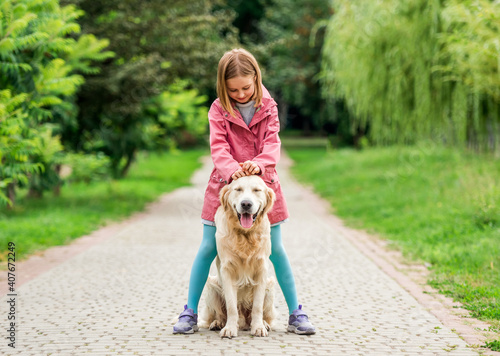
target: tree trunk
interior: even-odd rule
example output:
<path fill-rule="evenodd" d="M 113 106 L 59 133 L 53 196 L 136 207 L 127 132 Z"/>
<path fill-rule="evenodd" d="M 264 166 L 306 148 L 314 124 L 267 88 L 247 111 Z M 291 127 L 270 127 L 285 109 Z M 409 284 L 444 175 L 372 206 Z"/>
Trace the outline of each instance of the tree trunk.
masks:
<path fill-rule="evenodd" d="M 127 161 L 120 173 L 120 178 L 124 178 L 128 173 L 133 162 L 134 162 L 136 154 L 136 150 L 133 150 L 127 154 Z"/>
<path fill-rule="evenodd" d="M 7 206 L 9 208 L 7 209 L 12 209 L 14 207 L 16 198 L 15 185 L 14 183 L 9 183 L 7 186 L 7 197 L 11 202 L 11 204 Z"/>
<path fill-rule="evenodd" d="M 57 164 L 56 166 L 55 164 L 55 171 L 58 177 L 58 181 L 54 188 L 53 189 L 53 193 L 56 197 L 60 196 L 62 181 L 61 177 L 60 175 L 62 166 L 61 164 Z"/>
<path fill-rule="evenodd" d="M 38 199 L 43 197 L 43 193 L 41 191 L 34 189 L 36 188 L 30 187 L 29 192 L 28 190 L 28 195 L 26 195 L 30 198 L 33 198 Z"/>
<path fill-rule="evenodd" d="M 356 131 L 353 136 L 353 144 L 355 148 L 359 150 L 362 149 L 361 140 L 364 136 L 365 138 L 366 133 L 364 129 L 358 127 L 356 130 Z"/>

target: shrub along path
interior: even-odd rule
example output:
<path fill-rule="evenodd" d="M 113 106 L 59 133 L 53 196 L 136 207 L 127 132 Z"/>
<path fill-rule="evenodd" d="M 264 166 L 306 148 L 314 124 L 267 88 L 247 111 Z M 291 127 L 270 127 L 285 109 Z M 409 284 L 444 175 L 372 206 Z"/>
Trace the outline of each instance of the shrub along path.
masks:
<path fill-rule="evenodd" d="M 181 311 L 186 299 L 190 268 L 201 239 L 200 213 L 204 190 L 211 165 L 209 158 L 193 178 L 194 186 L 180 189 L 163 196 L 141 216 L 111 232 L 108 237 L 16 288 L 16 349 L 10 349 L 4 336 L 0 349 L 2 354 L 45 355 L 91 354 L 214 355 L 234 354 L 251 355 L 341 354 L 348 355 L 472 355 L 478 354 L 445 323 L 441 322 L 381 268 L 351 243 L 351 230 L 345 228 L 329 213 L 324 203 L 293 180 L 288 173 L 290 162 L 285 156 L 280 167 L 280 175 L 292 218 L 283 227 L 284 241 L 295 272 L 300 301 L 317 327 L 317 335 L 302 336 L 286 333 L 287 310 L 282 294 L 277 290 L 278 321 L 268 338 L 255 338 L 242 331 L 237 338 L 221 340 L 216 332 L 206 330 L 187 336 L 172 334 L 171 320 Z M 5 296 L 0 300 L 2 325 L 8 326 L 7 302 L 11 296 Z M 468 341 L 479 338 L 472 333 L 466 337 Z"/>

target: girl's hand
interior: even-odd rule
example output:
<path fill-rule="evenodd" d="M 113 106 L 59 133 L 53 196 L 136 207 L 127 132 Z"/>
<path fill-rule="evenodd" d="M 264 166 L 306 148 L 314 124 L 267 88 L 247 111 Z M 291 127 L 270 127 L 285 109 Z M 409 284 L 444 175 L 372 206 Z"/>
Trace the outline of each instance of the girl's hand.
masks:
<path fill-rule="evenodd" d="M 239 163 L 242 169 L 248 173 L 248 175 L 260 174 L 260 169 L 258 165 L 252 161 L 247 161 L 243 163 Z"/>
<path fill-rule="evenodd" d="M 246 171 L 242 169 L 238 169 L 236 172 L 235 171 L 231 177 L 233 180 L 237 180 L 237 179 L 245 176 L 250 175 L 250 174 L 246 172 Z"/>

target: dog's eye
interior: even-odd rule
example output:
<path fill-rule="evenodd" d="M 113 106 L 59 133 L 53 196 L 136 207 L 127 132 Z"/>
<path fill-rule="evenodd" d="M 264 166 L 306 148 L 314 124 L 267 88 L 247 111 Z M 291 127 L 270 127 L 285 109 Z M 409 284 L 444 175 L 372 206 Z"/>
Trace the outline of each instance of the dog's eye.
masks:
<path fill-rule="evenodd" d="M 244 190 L 241 188 L 235 188 L 234 190 L 238 192 L 240 192 Z"/>
<path fill-rule="evenodd" d="M 255 188 L 257 189 L 253 189 L 253 192 L 257 192 L 255 193 L 260 192 L 263 190 L 259 189 Z"/>

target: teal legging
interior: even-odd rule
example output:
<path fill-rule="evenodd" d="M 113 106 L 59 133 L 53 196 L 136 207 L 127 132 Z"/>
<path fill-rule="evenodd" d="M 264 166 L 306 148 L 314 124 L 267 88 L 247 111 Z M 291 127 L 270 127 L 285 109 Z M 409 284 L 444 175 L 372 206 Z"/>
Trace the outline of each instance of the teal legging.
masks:
<path fill-rule="evenodd" d="M 187 308 L 193 308 L 194 313 L 198 313 L 198 304 L 204 287 L 207 280 L 211 264 L 217 255 L 215 235 L 216 228 L 208 225 L 203 225 L 203 239 L 193 264 L 190 278 Z M 279 284 L 286 300 L 290 315 L 298 306 L 298 302 L 294 277 L 292 272 L 290 263 L 282 242 L 281 233 L 281 226 L 278 225 L 271 228 L 271 236 L 272 250 L 270 258 L 273 264 L 277 278 Z"/>

